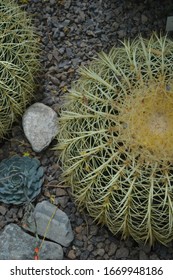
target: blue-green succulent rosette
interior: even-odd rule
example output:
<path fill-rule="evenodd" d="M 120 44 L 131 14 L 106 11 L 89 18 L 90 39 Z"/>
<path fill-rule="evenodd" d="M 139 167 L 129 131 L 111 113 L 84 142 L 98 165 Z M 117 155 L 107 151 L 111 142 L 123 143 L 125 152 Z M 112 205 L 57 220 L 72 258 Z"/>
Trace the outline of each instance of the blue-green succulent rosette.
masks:
<path fill-rule="evenodd" d="M 41 187 L 43 183 L 44 179 L 44 170 L 40 163 L 39 159 L 32 158 L 25 156 L 23 157 L 17 156 L 10 157 L 12 158 L 5 159 L 0 162 L 0 202 L 8 204 L 13 204 L 17 205 L 26 203 L 34 200 L 41 191 Z"/>

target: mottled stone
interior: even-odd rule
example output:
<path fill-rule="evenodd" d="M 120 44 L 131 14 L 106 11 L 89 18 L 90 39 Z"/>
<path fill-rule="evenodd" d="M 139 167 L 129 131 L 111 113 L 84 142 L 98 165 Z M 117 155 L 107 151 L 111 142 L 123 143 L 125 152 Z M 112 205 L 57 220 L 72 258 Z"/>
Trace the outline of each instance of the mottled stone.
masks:
<path fill-rule="evenodd" d="M 34 213 L 35 219 L 37 226 L 37 231 L 38 235 L 43 236 L 47 236 L 45 237 L 55 242 L 64 246 L 69 246 L 72 241 L 74 237 L 73 233 L 69 219 L 65 213 L 65 212 L 61 211 L 59 208 L 47 201 L 42 201 L 44 202 L 39 203 L 36 205 Z M 35 224 L 32 216 L 31 215 L 28 221 L 28 225 L 26 229 L 32 232 L 35 232 Z"/>
<path fill-rule="evenodd" d="M 23 116 L 22 124 L 25 135 L 31 145 L 33 150 L 36 152 L 40 152 L 48 146 L 55 137 L 57 133 L 58 129 L 58 120 L 57 113 L 52 109 L 46 105 L 42 103 L 35 103 L 27 109 Z"/>
<path fill-rule="evenodd" d="M 34 259 L 34 249 L 36 246 L 36 238 L 23 231 L 18 225 L 14 224 L 10 224 L 5 227 L 5 229 L 1 232 L 0 237 L 0 259 L 3 260 L 30 260 Z M 62 260 L 63 258 L 63 251 L 62 247 L 58 244 L 52 242 L 44 241 L 39 254 L 39 259 L 44 260 Z M 41 239 L 40 242 L 39 247 L 41 243 Z"/>

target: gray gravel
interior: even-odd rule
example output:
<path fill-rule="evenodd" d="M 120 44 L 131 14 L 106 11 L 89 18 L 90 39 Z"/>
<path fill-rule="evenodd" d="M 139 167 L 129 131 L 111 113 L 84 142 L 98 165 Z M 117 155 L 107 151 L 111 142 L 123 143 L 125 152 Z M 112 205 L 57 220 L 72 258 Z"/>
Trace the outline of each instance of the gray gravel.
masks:
<path fill-rule="evenodd" d="M 40 37 L 42 51 L 42 55 L 41 59 L 43 68 L 42 76 L 39 84 L 38 95 L 39 99 L 45 104 L 50 106 L 58 113 L 62 103 L 63 96 L 70 87 L 72 82 L 78 78 L 78 74 L 77 70 L 79 66 L 88 64 L 92 58 L 96 56 L 97 52 L 102 50 L 107 51 L 114 45 L 118 46 L 123 38 L 134 38 L 140 33 L 145 37 L 149 37 L 153 30 L 165 34 L 166 18 L 173 10 L 173 4 L 171 7 L 170 1 L 156 0 L 144 1 L 140 0 L 136 1 L 109 0 L 105 1 L 97 0 L 51 0 L 47 1 L 39 0 L 33 0 L 23 7 L 33 18 L 33 22 Z M 59 181 L 60 169 L 57 163 L 58 155 L 51 149 L 55 143 L 54 141 L 44 153 L 35 154 L 32 150 L 23 133 L 20 121 L 13 129 L 10 140 L 5 141 L 1 143 L 0 160 L 16 153 L 21 155 L 27 151 L 32 156 L 39 158 L 45 169 L 46 178 L 42 193 L 37 202 L 47 198 L 54 198 L 54 203 L 59 206 L 67 214 L 70 219 L 75 236 L 73 243 L 68 248 L 64 248 L 65 259 L 138 259 L 142 260 L 147 259 L 173 259 L 173 242 L 167 247 L 157 243 L 152 249 L 147 245 L 139 245 L 130 238 L 124 241 L 118 236 L 114 236 L 108 231 L 106 227 L 101 228 L 94 223 L 92 219 L 85 213 L 79 214 L 76 208 L 70 197 L 70 189 L 63 189 L 61 185 L 57 188 Z M 0 204 L 0 229 L 11 222 L 20 223 L 26 209 L 23 207 L 16 207 Z"/>

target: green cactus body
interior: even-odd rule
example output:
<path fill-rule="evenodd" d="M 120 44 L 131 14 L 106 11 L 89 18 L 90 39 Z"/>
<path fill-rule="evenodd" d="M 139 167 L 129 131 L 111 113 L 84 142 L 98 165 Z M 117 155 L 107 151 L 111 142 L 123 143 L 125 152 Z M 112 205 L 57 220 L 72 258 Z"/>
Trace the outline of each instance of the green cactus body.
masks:
<path fill-rule="evenodd" d="M 25 12 L 21 10 L 17 4 L 11 0 L 0 0 L 0 138 L 3 138 L 10 130 L 13 123 L 23 112 L 33 96 L 35 76 L 39 66 L 38 53 L 38 39 L 35 34 L 32 27 L 31 20 L 27 17 Z"/>
<path fill-rule="evenodd" d="M 113 234 L 121 233 L 124 238 L 131 236 L 138 242 L 148 242 L 152 245 L 155 240 L 165 244 L 173 240 L 173 110 L 173 42 L 166 37 L 153 34 L 149 40 L 139 37 L 131 42 L 125 41 L 120 48 L 113 48 L 109 54 L 101 53 L 98 58 L 94 60 L 88 68 L 81 69 L 81 77 L 74 85 L 65 102 L 60 117 L 57 149 L 59 150 L 63 170 L 62 174 L 64 182 L 72 187 L 72 193 L 79 209 L 86 209 L 89 213 L 98 223 L 105 224 Z"/>

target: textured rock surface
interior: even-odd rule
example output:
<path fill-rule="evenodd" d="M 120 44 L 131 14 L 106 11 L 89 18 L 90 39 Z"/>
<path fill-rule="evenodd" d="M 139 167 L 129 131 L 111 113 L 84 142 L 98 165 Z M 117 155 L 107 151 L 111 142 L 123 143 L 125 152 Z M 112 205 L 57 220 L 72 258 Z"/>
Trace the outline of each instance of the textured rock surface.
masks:
<path fill-rule="evenodd" d="M 22 125 L 23 123 L 23 129 L 26 137 L 30 143 L 32 147 L 32 149 L 36 152 L 40 152 L 48 146 L 54 138 L 56 136 L 58 127 L 57 122 L 57 115 L 55 111 L 46 105 L 37 102 L 28 108 L 23 116 Z"/>
<path fill-rule="evenodd" d="M 36 224 L 37 224 L 37 231 L 38 235 L 43 236 L 46 232 L 46 238 L 47 238 L 55 242 L 64 246 L 69 246 L 72 241 L 74 237 L 69 219 L 65 213 L 49 202 L 48 201 L 44 201 L 42 202 L 37 204 L 34 212 Z M 35 232 L 35 223 L 33 222 L 33 218 L 31 215 L 30 217 L 28 225 L 29 226 L 25 229 Z"/>
<path fill-rule="evenodd" d="M 36 238 L 28 234 L 21 229 L 18 225 L 14 224 L 10 224 L 5 227 L 5 229 L 1 232 L 0 237 L 0 260 L 30 260 L 34 259 L 34 249 L 36 246 Z M 44 241 L 43 245 L 41 248 L 40 252 L 39 259 L 46 260 L 59 260 L 63 259 L 63 250 L 61 246 L 52 242 Z M 41 244 L 41 239 L 40 242 Z"/>

